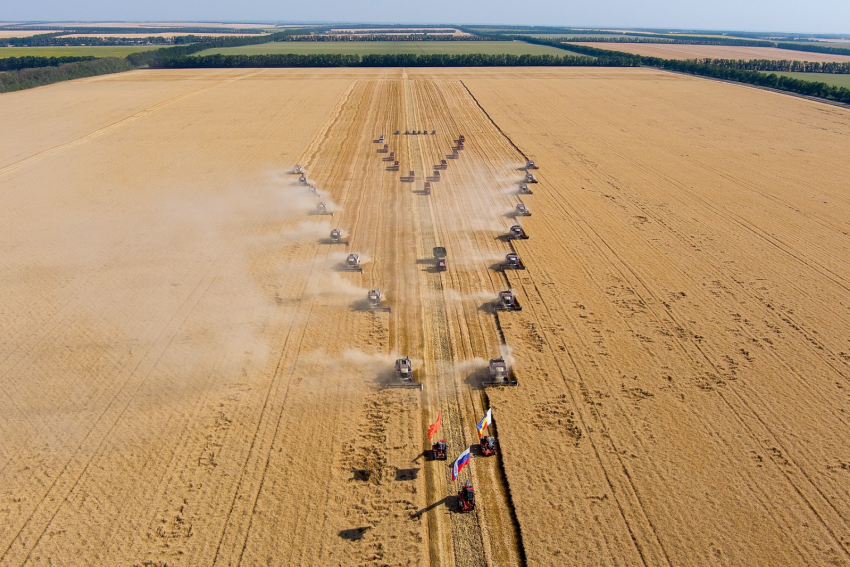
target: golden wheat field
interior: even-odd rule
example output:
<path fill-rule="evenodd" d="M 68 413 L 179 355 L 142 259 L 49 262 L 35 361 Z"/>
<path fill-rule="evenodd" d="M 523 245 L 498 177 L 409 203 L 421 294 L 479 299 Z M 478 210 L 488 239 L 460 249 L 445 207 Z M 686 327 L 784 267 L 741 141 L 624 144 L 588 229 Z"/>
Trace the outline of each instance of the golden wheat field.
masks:
<path fill-rule="evenodd" d="M 574 44 L 631 53 L 644 56 L 683 60 L 701 58 L 747 60 L 757 59 L 776 60 L 788 60 L 818 62 L 850 62 L 850 56 L 842 55 L 790 50 L 770 47 L 758 47 L 714 45 L 667 44 L 633 43 L 585 42 Z"/>
<path fill-rule="evenodd" d="M 850 565 L 850 110 L 753 88 L 643 69 L 502 68 L 498 69 L 248 70 L 137 71 L 0 95 L 0 282 L 0 565 L 238 565 Z M 476 423 L 491 407 L 499 452 L 490 458 L 473 449 L 469 465 L 452 482 L 451 461 L 478 441 Z M 517 387 L 484 387 L 487 360 L 502 355 L 514 367 Z M 432 461 L 425 431 L 440 411 L 449 459 Z M 394 388 L 394 360 L 409 355 L 423 390 Z M 466 479 L 476 487 L 476 510 L 460 514 L 455 494 Z M 515 291 L 522 312 L 495 312 L 491 303 L 505 288 Z M 535 160 L 533 194 L 517 194 L 526 158 Z M 371 288 L 382 289 L 388 312 L 363 309 Z M 513 249 L 528 269 L 502 272 L 498 268 Z M 434 246 L 446 247 L 448 270 L 435 270 Z M 381 133 L 401 166 L 396 172 L 376 139 Z M 363 272 L 343 270 L 348 253 L 359 253 Z M 530 239 L 509 241 L 504 237 L 520 223 Z M 461 133 L 467 138 L 456 159 L 448 159 Z M 292 171 L 302 165 L 315 194 Z M 432 168 L 443 159 L 449 163 L 435 182 Z M 328 240 L 334 228 L 342 230 L 342 244 Z M 520 202 L 533 216 L 513 216 Z M 319 201 L 334 215 L 315 215 Z"/>

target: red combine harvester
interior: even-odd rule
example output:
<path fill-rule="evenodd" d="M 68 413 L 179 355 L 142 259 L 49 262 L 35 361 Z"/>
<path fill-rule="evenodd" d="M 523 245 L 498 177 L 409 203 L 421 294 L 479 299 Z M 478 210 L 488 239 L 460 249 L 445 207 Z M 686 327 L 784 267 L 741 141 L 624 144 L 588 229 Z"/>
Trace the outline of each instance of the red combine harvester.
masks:
<path fill-rule="evenodd" d="M 440 169 L 445 170 L 447 169 L 448 165 L 448 164 L 447 160 L 443 159 L 440 163 Z"/>
<path fill-rule="evenodd" d="M 483 457 L 491 456 L 495 455 L 496 451 L 496 442 L 494 437 L 490 436 L 485 436 L 480 439 L 480 447 Z"/>
<path fill-rule="evenodd" d="M 433 180 L 437 182 L 441 181 L 441 174 L 439 170 L 434 170 L 433 176 Z"/>
<path fill-rule="evenodd" d="M 427 182 L 427 180 L 424 185 L 424 189 L 423 191 L 425 195 L 430 195 L 431 193 L 431 182 Z"/>
<path fill-rule="evenodd" d="M 475 508 L 474 490 L 469 480 L 467 480 L 463 488 L 457 493 L 458 503 L 458 508 L 459 512 L 472 512 Z"/>
<path fill-rule="evenodd" d="M 408 180 L 412 182 L 415 181 L 415 172 L 412 170 L 409 171 Z"/>
<path fill-rule="evenodd" d="M 432 445 L 432 460 L 447 460 L 447 444 L 445 439 L 443 439 Z"/>
<path fill-rule="evenodd" d="M 393 161 L 392 165 L 388 166 L 386 170 L 393 171 L 399 171 L 400 167 L 400 162 L 398 161 Z"/>

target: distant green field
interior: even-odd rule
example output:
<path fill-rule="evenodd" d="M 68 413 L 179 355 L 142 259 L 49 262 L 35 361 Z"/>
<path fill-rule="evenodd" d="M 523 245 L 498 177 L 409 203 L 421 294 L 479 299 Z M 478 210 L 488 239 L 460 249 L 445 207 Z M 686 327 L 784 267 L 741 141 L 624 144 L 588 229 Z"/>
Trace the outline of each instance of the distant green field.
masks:
<path fill-rule="evenodd" d="M 347 55 L 390 54 L 489 54 L 538 55 L 549 54 L 553 55 L 578 54 L 547 46 L 536 45 L 518 41 L 501 41 L 497 42 L 481 41 L 355 41 L 347 42 L 273 42 L 239 47 L 210 49 L 199 52 L 196 56 L 202 56 L 215 54 L 232 55 L 295 54 L 343 54 Z"/>
<path fill-rule="evenodd" d="M 74 56 L 119 57 L 125 57 L 132 53 L 165 47 L 161 45 L 141 45 L 139 46 L 61 46 L 37 47 L 0 47 L 0 58 L 31 56 L 51 57 Z"/>
<path fill-rule="evenodd" d="M 815 82 L 821 82 L 840 87 L 850 88 L 850 74 L 811 73 L 793 72 L 777 72 L 774 74 L 792 77 L 797 79 Z M 769 72 L 765 72 L 763 73 L 770 74 Z"/>

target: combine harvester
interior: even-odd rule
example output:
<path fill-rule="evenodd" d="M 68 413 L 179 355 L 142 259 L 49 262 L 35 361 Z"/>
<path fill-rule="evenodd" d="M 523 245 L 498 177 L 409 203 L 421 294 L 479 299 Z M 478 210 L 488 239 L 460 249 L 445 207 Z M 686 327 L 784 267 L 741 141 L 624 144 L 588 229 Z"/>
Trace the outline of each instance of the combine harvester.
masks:
<path fill-rule="evenodd" d="M 431 194 L 431 182 L 427 181 L 426 181 L 424 185 L 423 193 L 426 195 L 430 196 Z"/>
<path fill-rule="evenodd" d="M 446 170 L 448 166 L 448 161 L 444 159 L 441 160 L 441 161 L 438 169 Z"/>
<path fill-rule="evenodd" d="M 510 270 L 525 270 L 526 268 L 522 261 L 516 253 L 508 253 L 505 258 L 505 263 L 501 267 L 501 271 Z"/>
<path fill-rule="evenodd" d="M 447 271 L 447 251 L 445 247 L 438 247 L 433 247 L 434 265 L 436 271 Z"/>
<path fill-rule="evenodd" d="M 388 153 L 389 151 L 389 145 L 384 143 L 383 148 L 382 148 L 377 151 L 380 153 Z"/>
<path fill-rule="evenodd" d="M 378 142 L 376 143 L 383 144 L 385 140 L 385 138 L 383 134 L 382 134 L 381 134 L 378 139 Z"/>
<path fill-rule="evenodd" d="M 538 183 L 534 176 L 531 172 L 527 172 L 524 179 L 525 183 Z"/>
<path fill-rule="evenodd" d="M 513 225 L 510 229 L 508 235 L 508 240 L 522 240 L 529 239 L 529 237 L 520 225 Z"/>
<path fill-rule="evenodd" d="M 447 443 L 445 439 L 442 439 L 436 443 L 432 444 L 431 454 L 432 460 L 447 460 Z"/>
<path fill-rule="evenodd" d="M 388 171 L 399 171 L 400 167 L 400 162 L 398 161 L 393 161 L 392 165 L 389 165 L 387 168 Z"/>
<path fill-rule="evenodd" d="M 535 164 L 533 160 L 527 160 L 526 164 L 524 169 L 527 171 L 533 169 L 540 169 Z"/>
<path fill-rule="evenodd" d="M 487 457 L 495 455 L 496 451 L 496 441 L 494 437 L 490 436 L 483 436 L 480 440 L 480 449 L 483 456 Z"/>
<path fill-rule="evenodd" d="M 497 311 L 522 311 L 522 308 L 516 299 L 515 294 L 510 290 L 506 290 L 499 293 L 493 308 Z"/>
<path fill-rule="evenodd" d="M 526 205 L 522 203 L 520 203 L 516 205 L 515 210 L 515 216 L 531 216 L 531 214 Z"/>
<path fill-rule="evenodd" d="M 319 202 L 316 207 L 315 211 L 312 213 L 315 215 L 329 215 L 333 217 L 334 213 L 328 210 L 324 202 Z"/>
<path fill-rule="evenodd" d="M 504 359 L 500 357 L 495 359 L 490 359 L 489 364 L 489 379 L 483 382 L 483 386 L 517 386 L 518 382 L 514 376 L 512 370 L 507 365 Z"/>
<path fill-rule="evenodd" d="M 295 165 L 294 168 L 294 173 L 299 174 L 303 173 L 302 172 L 302 167 L 299 165 Z"/>
<path fill-rule="evenodd" d="M 457 493 L 458 505 L 458 511 L 464 513 L 474 511 L 475 505 L 474 490 L 469 480 L 467 480 L 463 488 Z"/>
<path fill-rule="evenodd" d="M 526 183 L 521 183 L 518 190 L 518 194 L 523 195 L 529 195 L 533 194 L 532 190 L 530 189 Z"/>
<path fill-rule="evenodd" d="M 359 254 L 355 253 L 350 253 L 347 258 L 344 265 L 344 269 L 347 271 L 357 271 L 363 273 L 364 271 L 360 265 L 360 259 Z"/>
<path fill-rule="evenodd" d="M 299 178 L 299 183 L 303 185 L 308 185 L 307 179 L 305 175 L 303 174 L 301 174 Z"/>
<path fill-rule="evenodd" d="M 349 243 L 347 240 L 343 240 L 342 235 L 340 229 L 333 229 L 330 234 L 330 238 L 329 243 L 334 244 L 343 244 L 348 247 Z"/>
<path fill-rule="evenodd" d="M 413 182 L 415 182 L 415 173 L 412 169 L 411 171 L 410 169 L 408 177 L 408 181 Z"/>
<path fill-rule="evenodd" d="M 379 311 L 390 312 L 392 311 L 391 307 L 385 306 L 382 305 L 382 292 L 378 289 L 371 289 L 367 294 L 367 302 L 369 310 L 374 311 Z"/>
<path fill-rule="evenodd" d="M 387 387 L 392 388 L 410 388 L 423 390 L 424 386 L 419 382 L 416 383 L 411 361 L 407 356 L 396 360 L 395 365 L 395 375 L 396 381 L 388 384 Z"/>
<path fill-rule="evenodd" d="M 434 170 L 433 175 L 433 181 L 437 182 L 441 181 L 441 174 L 439 170 Z"/>

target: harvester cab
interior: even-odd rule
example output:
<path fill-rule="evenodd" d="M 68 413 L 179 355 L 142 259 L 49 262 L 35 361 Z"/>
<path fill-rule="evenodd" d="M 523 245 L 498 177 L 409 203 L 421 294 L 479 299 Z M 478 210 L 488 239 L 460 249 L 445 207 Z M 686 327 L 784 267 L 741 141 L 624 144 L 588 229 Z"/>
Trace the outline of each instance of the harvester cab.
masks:
<path fill-rule="evenodd" d="M 532 190 L 530 189 L 526 183 L 520 183 L 518 193 L 521 194 L 529 194 L 527 195 L 533 194 Z"/>
<path fill-rule="evenodd" d="M 400 167 L 400 162 L 398 161 L 393 161 L 393 164 L 390 166 L 389 167 L 390 170 L 395 171 L 399 171 Z"/>
<path fill-rule="evenodd" d="M 452 151 L 451 157 L 452 159 L 456 159 L 459 157 L 459 153 L 457 148 L 453 148 Z"/>
<path fill-rule="evenodd" d="M 533 160 L 527 160 L 525 167 L 526 170 L 534 169 L 538 169 Z"/>
<path fill-rule="evenodd" d="M 483 456 L 491 456 L 495 455 L 496 451 L 496 442 L 494 437 L 490 436 L 483 436 L 480 440 L 480 446 L 481 452 Z"/>
<path fill-rule="evenodd" d="M 426 181 L 424 185 L 424 189 L 423 191 L 425 195 L 430 195 L 431 193 L 431 182 Z"/>
<path fill-rule="evenodd" d="M 371 289 L 367 294 L 367 301 L 370 309 L 374 311 L 382 311 L 391 312 L 391 308 L 382 306 L 382 292 L 378 289 Z"/>
<path fill-rule="evenodd" d="M 484 382 L 484 386 L 516 386 L 518 382 L 513 376 L 512 372 L 508 367 L 504 359 L 500 357 L 496 359 L 490 359 L 489 364 L 489 371 L 490 379 Z"/>
<path fill-rule="evenodd" d="M 496 311 L 522 311 L 522 308 L 517 301 L 513 292 L 509 290 L 499 292 L 499 294 L 495 306 Z"/>
<path fill-rule="evenodd" d="M 399 135 L 400 134 L 400 130 L 397 129 L 395 132 L 395 135 Z"/>
<path fill-rule="evenodd" d="M 441 174 L 439 170 L 434 170 L 433 176 L 433 180 L 439 182 L 437 181 L 441 181 Z"/>
<path fill-rule="evenodd" d="M 508 253 L 505 258 L 505 262 L 502 267 L 502 270 L 522 270 L 526 269 L 526 268 L 519 257 L 516 253 Z"/>
<path fill-rule="evenodd" d="M 384 144 L 383 146 L 382 153 L 386 153 L 389 152 L 389 146 L 388 144 Z"/>
<path fill-rule="evenodd" d="M 409 135 L 410 133 L 410 131 L 409 130 L 405 130 L 405 135 Z"/>
<path fill-rule="evenodd" d="M 436 130 L 434 129 L 432 129 L 431 133 L 432 135 L 436 135 Z"/>
<path fill-rule="evenodd" d="M 443 159 L 442 159 L 440 163 L 440 168 L 444 170 L 447 169 L 448 165 L 448 164 L 447 160 Z"/>
<path fill-rule="evenodd" d="M 388 157 L 390 161 L 394 161 L 395 157 L 395 152 L 390 152 Z"/>
<path fill-rule="evenodd" d="M 423 385 L 415 380 L 411 360 L 406 356 L 395 361 L 395 370 L 396 382 L 388 385 L 388 387 L 395 388 L 406 388 L 423 389 Z"/>
<path fill-rule="evenodd" d="M 445 439 L 443 439 L 432 445 L 432 460 L 447 460 L 447 444 Z"/>
<path fill-rule="evenodd" d="M 520 225 L 515 225 L 510 228 L 508 235 L 509 239 L 528 239 L 528 236 Z"/>
<path fill-rule="evenodd" d="M 467 480 L 463 488 L 457 493 L 458 503 L 458 508 L 459 512 L 472 512 L 475 508 L 474 490 L 469 480 Z"/>
<path fill-rule="evenodd" d="M 299 178 L 299 182 L 304 185 L 308 184 L 307 183 L 307 180 L 305 175 L 303 174 L 301 174 Z"/>
<path fill-rule="evenodd" d="M 526 205 L 522 203 L 520 203 L 516 205 L 515 211 L 515 215 L 518 216 L 531 216 L 531 214 L 528 209 Z"/>
<path fill-rule="evenodd" d="M 525 183 L 537 183 L 537 181 L 534 176 L 531 172 L 527 172 L 525 176 Z"/>
<path fill-rule="evenodd" d="M 361 268 L 359 254 L 355 253 L 348 254 L 345 264 L 345 268 L 350 271 L 358 271 L 362 273 L 365 271 Z"/>
<path fill-rule="evenodd" d="M 383 134 L 382 133 L 379 137 L 378 142 L 379 144 L 383 144 L 385 139 Z"/>
<path fill-rule="evenodd" d="M 300 165 L 295 165 L 294 167 L 294 171 L 296 174 L 300 174 L 302 173 L 302 169 Z"/>
<path fill-rule="evenodd" d="M 409 181 L 415 181 L 415 173 L 412 169 L 411 171 L 410 169 L 408 177 Z"/>
<path fill-rule="evenodd" d="M 458 143 L 461 144 L 465 143 L 465 136 L 461 134 L 461 135 L 458 136 Z"/>

